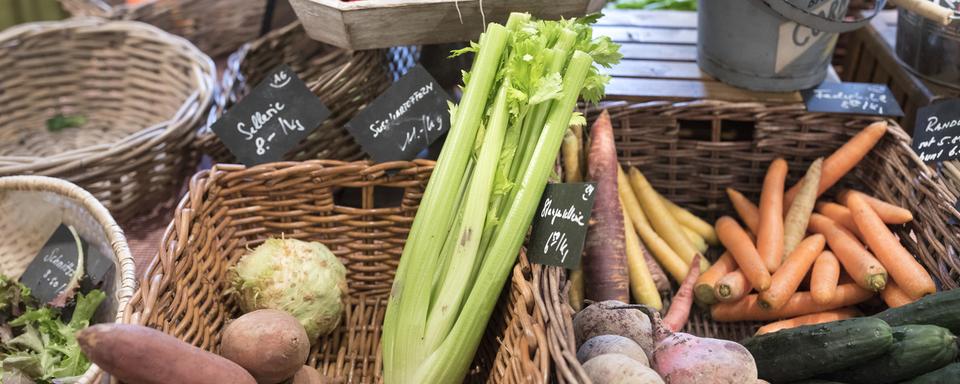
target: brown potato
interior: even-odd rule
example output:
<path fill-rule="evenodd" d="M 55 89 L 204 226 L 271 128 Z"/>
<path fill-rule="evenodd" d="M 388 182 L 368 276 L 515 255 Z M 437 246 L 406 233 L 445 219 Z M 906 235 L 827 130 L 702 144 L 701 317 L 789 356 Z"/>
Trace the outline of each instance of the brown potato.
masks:
<path fill-rule="evenodd" d="M 283 311 L 268 309 L 264 309 L 248 313 L 230 322 L 222 333 L 221 355 L 246 369 L 256 380 L 258 384 L 276 384 L 293 377 L 305 362 L 310 352 L 310 342 L 304 328 L 294 317 Z"/>
<path fill-rule="evenodd" d="M 304 364 L 295 374 L 290 384 L 333 384 L 337 382 L 336 380 L 330 379 L 320 374 L 318 370 L 313 367 Z"/>

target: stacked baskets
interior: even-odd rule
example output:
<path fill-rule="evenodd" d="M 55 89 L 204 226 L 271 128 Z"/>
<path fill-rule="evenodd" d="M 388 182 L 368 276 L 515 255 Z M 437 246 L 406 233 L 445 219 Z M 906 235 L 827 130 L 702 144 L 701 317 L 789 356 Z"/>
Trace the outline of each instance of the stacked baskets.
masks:
<path fill-rule="evenodd" d="M 103 289 L 108 296 L 95 315 L 94 323 L 121 322 L 129 316 L 128 303 L 136 287 L 133 261 L 122 231 L 104 207 L 89 193 L 67 181 L 39 176 L 0 177 L 0 235 L 0 273 L 13 278 L 19 277 L 61 223 L 72 226 L 89 244 L 114 262 L 115 272 L 112 279 L 106 282 Z M 99 382 L 100 370 L 93 365 L 79 380 L 79 384 L 90 384 Z"/>
<path fill-rule="evenodd" d="M 196 164 L 191 145 L 210 105 L 214 89 L 214 67 L 210 59 L 187 41 L 142 23 L 125 21 L 113 22 L 96 19 L 72 19 L 67 21 L 24 24 L 0 32 L 0 175 L 29 174 L 52 176 L 67 179 L 89 190 L 122 222 L 171 198 Z M 63 120 L 74 120 L 72 125 L 56 126 Z"/>

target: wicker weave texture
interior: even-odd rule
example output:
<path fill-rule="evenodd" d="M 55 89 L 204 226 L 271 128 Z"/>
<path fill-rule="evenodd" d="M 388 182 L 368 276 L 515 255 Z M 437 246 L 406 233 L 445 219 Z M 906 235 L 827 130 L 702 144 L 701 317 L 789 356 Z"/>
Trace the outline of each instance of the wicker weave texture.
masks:
<path fill-rule="evenodd" d="M 212 61 L 187 41 L 143 23 L 126 21 L 111 22 L 100 19 L 72 19 L 67 21 L 23 24 L 0 33 L 0 175 L 33 174 L 66 178 L 90 191 L 122 222 L 164 200 L 169 200 L 195 163 L 190 146 L 212 100 L 215 73 Z M 82 125 L 57 131 L 48 128 L 47 121 L 59 115 L 86 119 Z"/>
<path fill-rule="evenodd" d="M 724 190 L 731 186 L 757 201 L 765 172 L 771 161 L 778 157 L 786 159 L 790 166 L 788 185 L 795 183 L 814 159 L 828 155 L 872 121 L 858 117 L 809 113 L 800 105 L 725 102 L 705 100 L 685 102 L 654 102 L 638 104 L 615 102 L 602 105 L 610 110 L 620 162 L 626 166 L 637 166 L 657 190 L 671 200 L 710 221 L 722 215 L 735 215 Z M 939 176 L 920 161 L 910 147 L 910 137 L 898 126 L 892 123 L 886 136 L 840 185 L 856 188 L 911 210 L 916 218 L 913 222 L 892 228 L 905 246 L 930 271 L 943 289 L 960 288 L 960 262 L 956 250 L 960 249 L 960 229 L 948 222 L 960 216 L 953 206 L 956 197 L 948 190 Z M 561 326 L 570 322 L 568 318 L 551 316 L 547 323 L 551 334 L 551 353 L 561 382 L 584 382 L 583 376 L 577 376 L 581 366 L 571 354 L 576 352 L 573 342 L 560 344 L 573 328 Z M 737 340 L 753 335 L 760 323 L 713 322 L 707 313 L 695 308 L 685 331 L 696 335 Z M 544 301 L 559 301 L 568 309 L 567 297 L 562 286 L 556 290 L 544 291 Z M 599 108 L 587 111 L 588 117 L 595 118 L 599 112 Z M 712 249 L 711 259 L 716 259 L 718 249 Z M 565 381 L 562 372 L 570 372 Z"/>
<path fill-rule="evenodd" d="M 305 33 L 299 22 L 295 22 L 241 48 L 231 56 L 223 76 L 222 84 L 223 94 L 219 96 L 209 117 L 210 125 L 226 110 L 245 95 L 276 67 L 282 64 L 288 64 L 331 111 L 331 116 L 296 147 L 284 157 L 289 160 L 328 159 L 350 161 L 364 157 L 361 148 L 343 127 L 361 108 L 381 94 L 393 80 L 388 69 L 386 52 L 382 50 L 352 52 L 311 40 Z M 205 129 L 200 136 L 199 145 L 203 153 L 209 154 L 218 162 L 236 162 L 235 158 L 209 129 Z"/>
<path fill-rule="evenodd" d="M 261 30 L 267 2 L 263 1 L 231 0 L 156 0 L 142 1 L 132 5 L 127 5 L 125 0 L 59 0 L 65 10 L 74 16 L 92 16 L 117 20 L 135 20 L 151 24 L 171 33 L 187 38 L 203 51 L 214 57 L 232 52 L 245 43 L 257 38 Z M 275 14 L 284 15 L 277 19 L 294 20 L 288 1 L 276 1 Z"/>
<path fill-rule="evenodd" d="M 19 277 L 61 223 L 73 226 L 89 244 L 115 263 L 114 279 L 103 286 L 108 296 L 93 320 L 98 323 L 120 321 L 127 316 L 127 305 L 136 287 L 133 259 L 122 231 L 105 207 L 88 192 L 75 185 L 63 180 L 39 176 L 0 177 L 0 234 L 0 273 L 13 278 Z M 93 365 L 78 382 L 82 384 L 92 384 L 100 374 L 100 370 Z"/>
<path fill-rule="evenodd" d="M 344 379 L 348 383 L 381 383 L 382 360 L 379 354 L 381 327 L 391 286 L 404 244 L 434 163 L 428 161 L 396 162 L 373 165 L 367 162 L 342 162 L 326 160 L 272 163 L 250 168 L 222 163 L 193 177 L 189 191 L 176 210 L 174 219 L 166 231 L 158 254 L 145 271 L 145 279 L 132 302 L 135 314 L 129 320 L 157 328 L 209 351 L 218 351 L 222 326 L 239 312 L 235 299 L 229 293 L 228 269 L 247 251 L 272 236 L 323 242 L 345 263 L 349 290 L 343 325 L 331 335 L 322 338 L 311 350 L 309 364 L 317 367 L 327 376 Z M 520 262 L 495 311 L 469 378 L 470 382 L 520 383 L 545 382 L 549 366 L 542 314 L 537 308 L 529 265 Z"/>

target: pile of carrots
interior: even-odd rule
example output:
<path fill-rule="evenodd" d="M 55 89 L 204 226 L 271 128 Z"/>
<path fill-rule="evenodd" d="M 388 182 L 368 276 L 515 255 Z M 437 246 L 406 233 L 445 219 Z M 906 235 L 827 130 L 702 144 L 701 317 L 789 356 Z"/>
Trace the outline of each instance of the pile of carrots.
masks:
<path fill-rule="evenodd" d="M 715 226 L 717 237 L 727 251 L 699 277 L 694 290 L 698 301 L 710 305 L 712 318 L 717 321 L 777 321 L 762 328 L 759 333 L 859 316 L 854 306 L 869 299 L 878 293 L 891 308 L 903 305 L 935 292 L 936 288 L 931 276 L 900 242 L 887 226 L 908 223 L 913 219 L 910 211 L 854 190 L 838 191 L 836 202 L 817 200 L 856 166 L 885 135 L 887 124 L 880 121 L 865 128 L 827 158 L 815 161 L 798 184 L 785 191 L 788 163 L 781 158 L 771 163 L 764 178 L 758 207 L 736 190 L 728 189 L 728 195 L 743 225 L 731 216 L 718 218 Z M 800 291 L 805 282 L 809 290 Z"/>

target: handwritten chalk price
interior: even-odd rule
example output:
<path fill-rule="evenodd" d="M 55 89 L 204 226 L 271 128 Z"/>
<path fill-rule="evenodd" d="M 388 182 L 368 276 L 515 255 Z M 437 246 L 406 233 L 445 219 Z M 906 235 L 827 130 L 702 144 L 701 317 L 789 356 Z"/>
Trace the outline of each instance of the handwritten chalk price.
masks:
<path fill-rule="evenodd" d="M 838 83 L 826 82 L 814 88 L 802 92 L 808 112 L 816 112 L 884 116 L 903 116 L 902 110 L 887 86 L 882 84 L 860 83 Z"/>
<path fill-rule="evenodd" d="M 560 266 L 574 269 L 578 268 L 591 213 L 593 207 L 596 187 L 596 183 L 566 183 L 547 185 L 534 219 L 533 228 L 528 249 L 528 258 L 533 262 L 541 264 Z"/>
<path fill-rule="evenodd" d="M 282 65 L 269 74 L 264 81 L 233 107 L 212 126 L 213 130 L 235 156 L 244 164 L 250 166 L 279 160 L 315 129 L 329 116 L 330 112 L 289 67 Z"/>
<path fill-rule="evenodd" d="M 949 99 L 918 109 L 913 136 L 913 148 L 923 162 L 940 162 L 960 158 L 960 99 Z"/>

